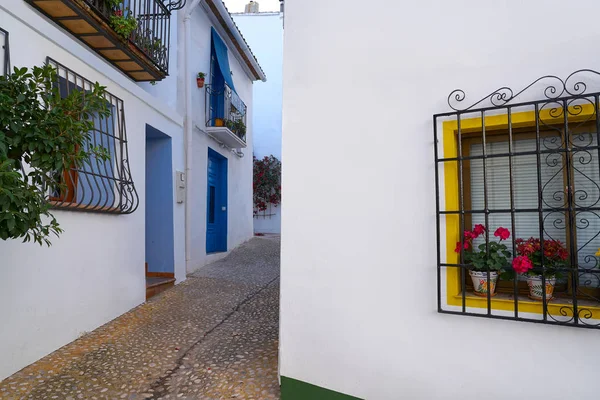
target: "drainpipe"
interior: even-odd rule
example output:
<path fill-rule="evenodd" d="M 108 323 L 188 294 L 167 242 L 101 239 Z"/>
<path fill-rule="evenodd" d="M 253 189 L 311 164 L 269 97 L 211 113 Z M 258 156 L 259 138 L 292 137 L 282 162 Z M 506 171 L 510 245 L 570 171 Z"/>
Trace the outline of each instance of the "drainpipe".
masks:
<path fill-rule="evenodd" d="M 191 32 L 191 16 L 193 11 L 197 7 L 201 0 L 192 0 L 190 4 L 184 9 L 183 24 L 184 49 L 183 53 L 183 84 L 185 97 L 184 108 L 185 119 L 184 126 L 185 168 L 186 183 L 185 206 L 185 253 L 186 273 L 190 271 L 191 251 L 192 246 L 191 241 L 191 229 L 192 223 L 191 219 L 192 207 L 191 182 L 192 182 L 192 137 L 193 133 L 192 102 L 192 96 L 190 72 Z"/>

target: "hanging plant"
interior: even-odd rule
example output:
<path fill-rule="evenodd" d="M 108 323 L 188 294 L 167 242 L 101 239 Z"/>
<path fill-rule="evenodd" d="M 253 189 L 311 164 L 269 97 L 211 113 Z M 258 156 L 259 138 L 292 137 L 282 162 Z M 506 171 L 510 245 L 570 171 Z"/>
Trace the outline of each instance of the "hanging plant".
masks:
<path fill-rule="evenodd" d="M 269 204 L 276 206 L 281 203 L 281 161 L 272 155 L 259 160 L 253 156 L 254 168 L 253 188 L 254 198 L 254 213 L 267 210 Z"/>

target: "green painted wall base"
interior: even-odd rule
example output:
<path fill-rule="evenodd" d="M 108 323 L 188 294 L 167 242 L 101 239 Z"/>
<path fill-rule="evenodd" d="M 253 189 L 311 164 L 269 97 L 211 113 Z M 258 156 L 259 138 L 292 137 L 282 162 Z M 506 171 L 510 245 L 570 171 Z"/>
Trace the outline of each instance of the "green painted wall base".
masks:
<path fill-rule="evenodd" d="M 281 400 L 362 400 L 358 398 L 337 392 L 287 377 L 281 376 Z"/>

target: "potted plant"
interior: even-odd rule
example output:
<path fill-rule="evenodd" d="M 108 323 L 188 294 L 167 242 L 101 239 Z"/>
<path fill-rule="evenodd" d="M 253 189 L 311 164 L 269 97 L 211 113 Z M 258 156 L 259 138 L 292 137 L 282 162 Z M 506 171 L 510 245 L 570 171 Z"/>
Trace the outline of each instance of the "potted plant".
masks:
<path fill-rule="evenodd" d="M 546 300 L 551 300 L 556 282 L 556 278 L 560 276 L 559 268 L 567 265 L 568 252 L 562 242 L 555 240 L 543 240 L 543 243 L 537 238 L 530 237 L 528 240 L 520 239 L 515 240 L 517 256 L 512 263 L 513 268 L 516 273 L 525 275 L 529 289 L 529 298 L 536 300 L 543 300 L 543 292 L 542 275 L 545 275 L 545 286 Z"/>
<path fill-rule="evenodd" d="M 138 22 L 129 9 L 125 8 L 124 10 L 118 9 L 114 10 L 113 15 L 110 16 L 110 24 L 116 33 L 124 39 L 128 39 L 131 35 L 138 27 Z"/>
<path fill-rule="evenodd" d="M 508 260 L 511 256 L 506 245 L 501 242 L 509 238 L 510 234 L 508 229 L 500 227 L 495 231 L 494 236 L 499 238 L 499 242 L 491 241 L 487 244 L 483 243 L 475 247 L 473 241 L 485 233 L 487 229 L 482 224 L 477 224 L 472 231 L 464 231 L 464 240 L 461 247 L 461 241 L 456 244 L 455 252 L 459 253 L 463 250 L 464 263 L 468 265 L 469 273 L 472 280 L 475 295 L 487 297 L 488 289 L 491 296 L 495 296 L 496 283 L 499 275 L 509 263 Z M 489 272 L 489 282 L 488 279 L 488 270 Z"/>
<path fill-rule="evenodd" d="M 202 72 L 199 72 L 197 75 L 197 84 L 198 88 L 202 88 L 204 86 L 206 74 Z"/>

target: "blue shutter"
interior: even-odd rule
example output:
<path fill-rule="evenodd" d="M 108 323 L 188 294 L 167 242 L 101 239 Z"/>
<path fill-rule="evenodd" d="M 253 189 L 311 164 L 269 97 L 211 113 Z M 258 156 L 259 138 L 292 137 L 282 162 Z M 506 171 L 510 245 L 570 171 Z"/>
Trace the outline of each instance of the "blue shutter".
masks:
<path fill-rule="evenodd" d="M 230 88 L 235 92 L 235 87 L 234 87 L 229 64 L 227 47 L 223 41 L 213 27 L 211 27 L 212 37 L 212 41 L 213 49 L 217 59 L 217 63 L 225 81 Z"/>

